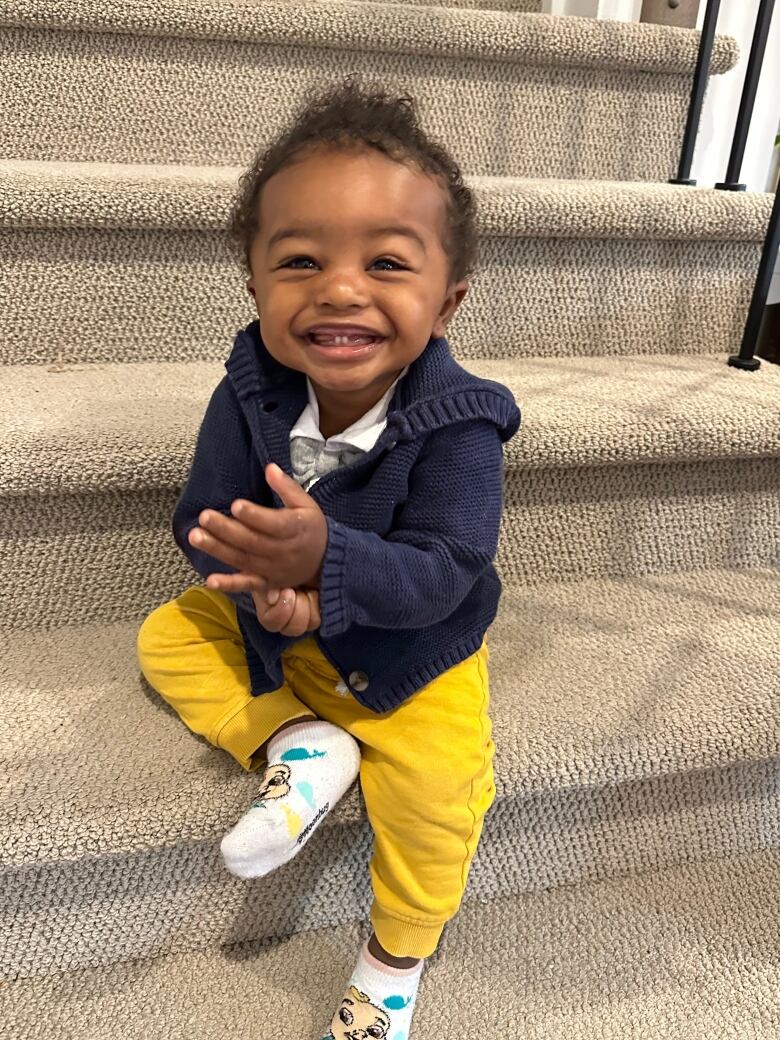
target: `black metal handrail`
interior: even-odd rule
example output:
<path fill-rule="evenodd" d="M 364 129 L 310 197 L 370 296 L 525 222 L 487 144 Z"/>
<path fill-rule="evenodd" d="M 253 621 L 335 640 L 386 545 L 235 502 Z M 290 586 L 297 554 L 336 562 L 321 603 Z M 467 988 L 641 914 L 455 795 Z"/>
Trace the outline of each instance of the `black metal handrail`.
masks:
<path fill-rule="evenodd" d="M 710 62 L 720 5 L 720 0 L 708 0 L 702 29 L 687 118 L 677 178 L 671 179 L 669 183 L 684 185 L 696 185 L 696 179 L 690 179 L 690 175 L 695 145 L 709 73 Z"/>
<path fill-rule="evenodd" d="M 715 188 L 727 190 L 745 190 L 747 185 L 738 183 L 741 169 L 766 47 L 775 0 L 760 0 L 759 8 L 751 48 L 727 171 L 725 182 L 717 183 Z"/>
<path fill-rule="evenodd" d="M 728 362 L 735 367 L 754 370 L 760 366 L 760 360 L 754 356 L 758 340 L 772 279 L 774 268 L 780 247 L 780 184 L 776 191 L 755 285 L 747 317 L 739 354 L 730 356 Z"/>
<path fill-rule="evenodd" d="M 760 0 L 743 89 L 725 181 L 716 184 L 715 188 L 721 190 L 744 191 L 746 187 L 739 179 L 771 22 L 775 0 Z M 780 246 L 780 185 L 778 185 L 765 239 L 739 354 L 728 357 L 728 365 L 755 372 L 762 364 L 755 355 L 762 319 L 768 296 L 774 267 Z M 721 0 L 708 0 L 699 44 L 699 48 L 677 178 L 670 179 L 669 183 L 689 186 L 697 183 L 690 175 L 696 136 L 700 119 Z"/>

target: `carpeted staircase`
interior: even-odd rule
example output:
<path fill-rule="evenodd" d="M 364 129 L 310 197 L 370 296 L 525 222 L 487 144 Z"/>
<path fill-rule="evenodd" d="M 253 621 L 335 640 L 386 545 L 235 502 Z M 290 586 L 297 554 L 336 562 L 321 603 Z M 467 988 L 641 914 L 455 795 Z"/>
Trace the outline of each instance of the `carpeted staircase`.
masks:
<path fill-rule="evenodd" d="M 497 10 L 515 13 L 537 13 L 541 11 L 542 5 L 541 0 L 422 0 L 422 4 L 418 4 L 418 0 L 390 0 L 394 3 L 416 3 L 420 6 L 429 4 L 435 6 L 454 8 Z"/>
<path fill-rule="evenodd" d="M 368 927 L 370 831 L 356 786 L 296 859 L 266 879 L 242 883 L 223 868 L 218 842 L 250 801 L 257 779 L 186 728 L 139 674 L 135 638 L 145 615 L 198 580 L 173 541 L 169 520 L 190 465 L 197 429 L 237 332 L 256 316 L 224 229 L 237 177 L 259 147 L 288 119 L 304 87 L 356 70 L 417 95 L 428 130 L 450 142 L 478 195 L 483 264 L 448 334 L 455 354 L 472 370 L 510 385 L 523 411 L 523 430 L 506 448 L 505 518 L 498 563 L 506 594 L 490 635 L 497 789 L 462 907 L 424 973 L 412 1037 L 551 1040 L 778 1040 L 780 1014 L 780 369 L 765 362 L 752 374 L 725 365 L 738 348 L 772 199 L 768 195 L 672 187 L 698 41 L 693 31 L 524 13 L 532 4 L 461 0 L 457 5 L 257 0 L 0 0 L 3 81 L 0 182 L 3 413 L 0 422 L 0 513 L 5 611 L 0 695 L 5 783 L 0 838 L 4 891 L 0 1030 L 3 1040 L 145 1038 L 314 1040 L 329 1019 Z M 725 75 L 738 59 L 734 40 L 718 37 L 711 72 Z"/>

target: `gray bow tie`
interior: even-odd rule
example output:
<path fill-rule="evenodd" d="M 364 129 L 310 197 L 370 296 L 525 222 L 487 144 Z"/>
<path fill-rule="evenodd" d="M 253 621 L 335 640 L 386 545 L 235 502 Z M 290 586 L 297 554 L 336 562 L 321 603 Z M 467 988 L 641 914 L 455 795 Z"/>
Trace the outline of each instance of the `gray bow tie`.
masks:
<path fill-rule="evenodd" d="M 338 468 L 348 465 L 365 453 L 360 449 L 350 446 L 345 446 L 336 452 L 331 449 L 326 451 L 324 442 L 312 438 L 302 437 L 294 437 L 290 444 L 291 463 L 296 480 L 304 487 L 313 479 L 317 479 Z"/>

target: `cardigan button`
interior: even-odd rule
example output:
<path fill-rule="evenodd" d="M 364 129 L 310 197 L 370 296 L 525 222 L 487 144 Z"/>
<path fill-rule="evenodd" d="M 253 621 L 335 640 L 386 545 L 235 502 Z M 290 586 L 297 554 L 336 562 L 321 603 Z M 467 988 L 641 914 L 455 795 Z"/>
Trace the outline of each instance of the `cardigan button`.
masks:
<path fill-rule="evenodd" d="M 363 692 L 368 688 L 369 682 L 368 676 L 364 672 L 358 671 L 353 671 L 349 677 L 349 683 L 357 692 Z"/>

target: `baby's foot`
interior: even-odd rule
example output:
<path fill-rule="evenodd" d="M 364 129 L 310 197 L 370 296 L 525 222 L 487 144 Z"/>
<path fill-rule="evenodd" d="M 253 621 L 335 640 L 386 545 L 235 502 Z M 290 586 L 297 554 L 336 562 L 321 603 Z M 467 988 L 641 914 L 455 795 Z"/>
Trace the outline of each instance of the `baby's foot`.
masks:
<path fill-rule="evenodd" d="M 250 808 L 221 842 L 221 851 L 228 870 L 244 879 L 263 876 L 292 859 L 308 840 L 331 809 L 335 806 L 357 777 L 361 758 L 358 744 L 346 731 L 325 721 L 315 720 L 289 727 L 270 740 L 268 747 L 268 763 L 261 786 Z"/>
<path fill-rule="evenodd" d="M 322 1040 L 350 1040 L 354 1038 L 381 1038 L 385 1040 L 408 1040 L 411 1021 L 424 962 L 420 961 L 417 966 L 409 969 L 393 968 L 382 963 L 369 953 L 367 941 L 361 949 L 357 965 L 351 977 L 348 988 L 331 1022 L 330 1032 L 326 1033 Z"/>

